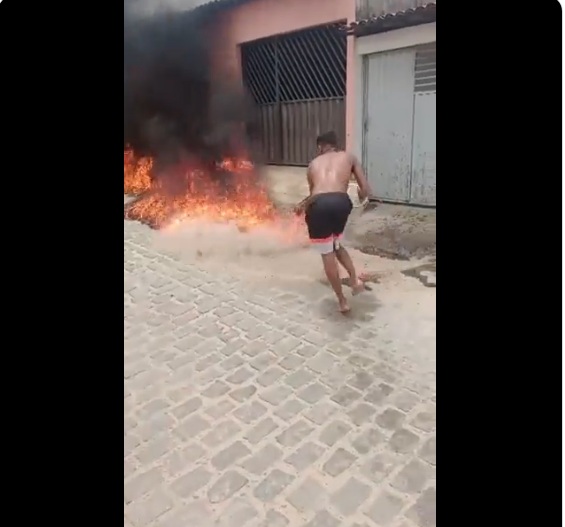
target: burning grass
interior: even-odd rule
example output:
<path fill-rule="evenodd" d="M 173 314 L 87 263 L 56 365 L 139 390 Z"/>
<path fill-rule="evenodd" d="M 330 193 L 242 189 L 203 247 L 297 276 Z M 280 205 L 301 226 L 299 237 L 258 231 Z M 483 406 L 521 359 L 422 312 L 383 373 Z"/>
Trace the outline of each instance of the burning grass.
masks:
<path fill-rule="evenodd" d="M 140 221 L 156 229 L 163 228 L 188 219 L 201 219 L 214 222 L 235 222 L 242 230 L 267 224 L 276 220 L 278 215 L 265 187 L 258 181 L 253 164 L 244 158 L 236 159 L 225 159 L 211 171 L 193 161 L 187 162 L 169 169 L 157 178 L 151 178 L 151 171 L 154 165 L 150 158 L 136 158 L 129 149 L 124 154 L 124 189 L 126 193 L 135 194 L 138 198 L 124 206 L 124 218 Z"/>

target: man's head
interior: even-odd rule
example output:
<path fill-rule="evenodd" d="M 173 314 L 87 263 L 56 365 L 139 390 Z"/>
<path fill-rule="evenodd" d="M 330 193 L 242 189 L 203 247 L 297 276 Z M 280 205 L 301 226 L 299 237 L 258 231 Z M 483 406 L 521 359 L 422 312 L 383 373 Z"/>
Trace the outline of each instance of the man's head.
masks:
<path fill-rule="evenodd" d="M 330 131 L 325 133 L 318 136 L 317 139 L 317 148 L 319 155 L 329 151 L 337 149 L 337 137 L 335 131 Z"/>

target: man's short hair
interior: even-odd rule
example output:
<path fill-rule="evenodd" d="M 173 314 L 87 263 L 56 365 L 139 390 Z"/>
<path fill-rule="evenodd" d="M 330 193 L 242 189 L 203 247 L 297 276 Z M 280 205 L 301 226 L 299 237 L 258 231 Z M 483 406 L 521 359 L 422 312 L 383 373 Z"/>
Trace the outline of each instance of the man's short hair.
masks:
<path fill-rule="evenodd" d="M 337 147 L 337 136 L 335 132 L 334 131 L 330 131 L 325 133 L 318 136 L 316 141 L 318 146 L 324 146 Z"/>

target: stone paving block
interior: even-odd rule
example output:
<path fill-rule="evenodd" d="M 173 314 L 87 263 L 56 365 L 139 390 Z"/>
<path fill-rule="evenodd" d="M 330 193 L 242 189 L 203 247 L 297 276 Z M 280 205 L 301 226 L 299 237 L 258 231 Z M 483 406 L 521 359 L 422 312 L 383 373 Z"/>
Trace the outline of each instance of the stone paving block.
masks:
<path fill-rule="evenodd" d="M 404 502 L 401 498 L 383 489 L 379 494 L 367 512 L 367 515 L 378 525 L 385 527 L 391 524 L 403 508 Z"/>
<path fill-rule="evenodd" d="M 422 491 L 433 474 L 433 471 L 429 465 L 421 461 L 414 459 L 405 466 L 401 470 L 392 481 L 391 485 L 400 492 L 412 494 L 418 493 Z"/>
<path fill-rule="evenodd" d="M 328 402 L 322 401 L 315 404 L 310 408 L 304 412 L 304 416 L 309 420 L 318 425 L 322 425 L 327 423 L 329 418 L 337 411 L 337 405 Z"/>
<path fill-rule="evenodd" d="M 435 487 L 430 487 L 423 491 L 413 506 L 407 511 L 407 517 L 420 527 L 436 527 L 436 491 Z"/>
<path fill-rule="evenodd" d="M 200 416 L 198 415 L 194 415 L 186 419 L 179 424 L 174 430 L 182 439 L 187 440 L 193 439 L 199 435 L 204 431 L 210 427 L 210 423 Z"/>
<path fill-rule="evenodd" d="M 231 387 L 222 381 L 218 381 L 220 380 L 214 382 L 204 390 L 202 392 L 203 397 L 210 398 L 216 398 L 220 397 L 230 391 Z"/>
<path fill-rule="evenodd" d="M 422 459 L 435 466 L 436 464 L 436 439 L 434 435 L 425 442 L 420 450 L 419 455 Z"/>
<path fill-rule="evenodd" d="M 283 421 L 287 422 L 294 417 L 300 413 L 306 406 L 304 403 L 295 399 L 291 399 L 286 401 L 283 405 L 276 409 L 274 413 L 277 417 Z"/>
<path fill-rule="evenodd" d="M 391 408 L 388 408 L 381 413 L 381 414 L 377 416 L 375 422 L 383 428 L 390 430 L 396 430 L 400 427 L 403 422 L 405 418 L 405 414 L 395 409 Z"/>
<path fill-rule="evenodd" d="M 314 375 L 305 369 L 300 369 L 291 373 L 285 377 L 284 382 L 289 386 L 295 389 L 297 389 L 309 383 L 314 379 Z"/>
<path fill-rule="evenodd" d="M 280 367 L 274 366 L 264 371 L 257 379 L 257 383 L 264 387 L 269 386 L 278 381 L 281 377 L 285 375 L 286 372 Z"/>
<path fill-rule="evenodd" d="M 268 403 L 274 406 L 282 404 L 293 392 L 293 390 L 287 386 L 282 385 L 276 387 L 270 388 L 266 390 L 259 392 L 259 398 Z"/>
<path fill-rule="evenodd" d="M 304 363 L 304 359 L 300 357 L 293 355 L 284 357 L 279 363 L 279 366 L 284 369 L 288 371 L 292 371 L 299 367 Z"/>
<path fill-rule="evenodd" d="M 256 401 L 252 401 L 251 403 L 241 406 L 233 412 L 233 415 L 243 422 L 249 424 L 256 421 L 260 418 L 267 412 L 267 408 L 262 404 Z"/>
<path fill-rule="evenodd" d="M 147 466 L 165 455 L 174 448 L 175 442 L 173 438 L 167 434 L 162 434 L 155 437 L 148 442 L 140 449 L 136 452 L 135 456 L 142 465 L 147 464 Z"/>
<path fill-rule="evenodd" d="M 355 478 L 351 478 L 332 496 L 331 503 L 342 515 L 347 516 L 354 514 L 370 495 L 371 493 L 371 488 L 367 485 Z"/>
<path fill-rule="evenodd" d="M 348 386 L 344 386 L 334 394 L 330 399 L 338 404 L 345 407 L 350 406 L 354 402 L 361 397 L 361 393 L 358 391 Z"/>
<path fill-rule="evenodd" d="M 155 399 L 157 400 L 150 401 L 139 410 L 138 413 L 140 419 L 146 419 L 156 414 L 159 414 L 169 407 L 170 403 L 163 399 Z"/>
<path fill-rule="evenodd" d="M 190 444 L 179 449 L 169 453 L 165 458 L 163 462 L 169 477 L 175 477 L 180 475 L 187 470 L 186 469 L 204 458 L 206 454 L 206 450 L 199 444 Z"/>
<path fill-rule="evenodd" d="M 171 485 L 171 489 L 174 493 L 183 498 L 189 498 L 196 492 L 210 481 L 212 474 L 202 467 L 198 467 L 177 479 Z"/>
<path fill-rule="evenodd" d="M 267 444 L 252 456 L 242 463 L 242 467 L 253 474 L 260 475 L 267 471 L 272 466 L 282 457 L 283 453 L 281 449 L 271 444 Z"/>
<path fill-rule="evenodd" d="M 311 465 L 321 457 L 325 450 L 322 446 L 309 442 L 301 446 L 293 453 L 286 458 L 285 462 L 293 466 L 298 471 L 302 471 Z"/>
<path fill-rule="evenodd" d="M 236 441 L 216 454 L 211 460 L 212 466 L 218 470 L 222 471 L 234 463 L 239 459 L 251 454 L 250 449 L 240 441 Z"/>
<path fill-rule="evenodd" d="M 279 359 L 276 355 L 270 352 L 264 352 L 254 357 L 250 362 L 249 360 L 249 366 L 258 371 L 262 371 L 272 365 L 276 363 Z"/>
<path fill-rule="evenodd" d="M 278 428 L 277 424 L 274 420 L 268 417 L 258 423 L 255 427 L 248 431 L 245 437 L 250 443 L 254 444 L 259 442 Z"/>
<path fill-rule="evenodd" d="M 386 384 L 382 383 L 375 388 L 371 388 L 369 392 L 365 395 L 364 399 L 369 402 L 377 405 L 382 403 L 389 395 L 393 393 L 394 388 Z"/>
<path fill-rule="evenodd" d="M 241 384 L 249 379 L 253 376 L 253 372 L 249 368 L 242 366 L 237 370 L 226 378 L 226 381 L 233 384 Z"/>
<path fill-rule="evenodd" d="M 274 344 L 272 349 L 275 354 L 280 357 L 285 357 L 295 350 L 301 345 L 301 341 L 299 339 L 292 337 L 286 337 L 286 338 Z"/>
<path fill-rule="evenodd" d="M 389 474 L 393 471 L 395 467 L 400 465 L 405 460 L 401 455 L 388 452 L 379 452 L 364 464 L 361 469 L 362 474 L 368 479 L 377 484 L 381 484 Z"/>
<path fill-rule="evenodd" d="M 290 521 L 281 513 L 274 510 L 268 510 L 263 521 L 262 521 L 258 527 L 287 527 Z"/>
<path fill-rule="evenodd" d="M 136 527 L 140 527 L 148 525 L 155 521 L 169 510 L 171 510 L 174 504 L 171 498 L 161 491 L 153 491 L 145 500 L 136 502 L 127 507 L 126 514 L 131 521 Z"/>
<path fill-rule="evenodd" d="M 308 344 L 299 347 L 296 351 L 297 354 L 305 358 L 311 358 L 315 356 L 318 352 L 318 348 Z"/>
<path fill-rule="evenodd" d="M 233 419 L 228 419 L 215 425 L 208 433 L 204 435 L 201 441 L 207 448 L 213 448 L 220 445 L 236 436 L 240 432 L 241 428 Z"/>
<path fill-rule="evenodd" d="M 172 409 L 171 412 L 177 419 L 183 419 L 200 408 L 202 405 L 202 399 L 199 397 L 194 397 L 190 399 Z"/>
<path fill-rule="evenodd" d="M 340 521 L 333 516 L 327 511 L 319 511 L 310 521 L 303 525 L 303 527 L 340 527 Z"/>
<path fill-rule="evenodd" d="M 351 427 L 347 424 L 341 421 L 333 421 L 326 426 L 321 432 L 319 437 L 320 441 L 324 443 L 329 446 L 332 446 L 336 443 L 351 430 Z"/>
<path fill-rule="evenodd" d="M 355 425 L 359 426 L 366 422 L 370 421 L 370 420 L 376 412 L 377 410 L 374 406 L 364 402 L 361 402 L 353 407 L 347 414 L 350 419 Z"/>
<path fill-rule="evenodd" d="M 294 424 L 289 427 L 276 437 L 277 442 L 278 442 L 285 447 L 291 447 L 295 445 L 301 441 L 306 437 L 313 431 L 313 427 L 309 425 L 307 421 L 301 420 Z"/>
<path fill-rule="evenodd" d="M 327 395 L 329 391 L 325 386 L 315 381 L 298 392 L 297 397 L 303 401 L 311 405 L 317 403 Z"/>
<path fill-rule="evenodd" d="M 338 448 L 326 463 L 324 464 L 323 469 L 326 473 L 332 476 L 337 476 L 350 467 L 356 460 L 356 456 L 346 450 L 342 448 Z"/>
<path fill-rule="evenodd" d="M 360 454 L 366 454 L 376 448 L 378 444 L 384 440 L 384 435 L 381 431 L 376 428 L 370 428 L 357 435 L 353 440 L 351 444 L 356 451 Z"/>
<path fill-rule="evenodd" d="M 248 482 L 247 478 L 237 471 L 231 470 L 224 473 L 210 488 L 208 492 L 208 498 L 211 503 L 219 503 L 224 501 L 230 497 L 246 485 Z"/>
<path fill-rule="evenodd" d="M 228 400 L 222 400 L 215 404 L 205 409 L 205 413 L 212 419 L 219 419 L 223 418 L 232 411 L 235 407 L 234 403 Z"/>
<path fill-rule="evenodd" d="M 368 389 L 373 383 L 375 379 L 372 375 L 364 371 L 361 371 L 356 373 L 348 380 L 348 384 L 360 391 L 364 391 Z"/>
<path fill-rule="evenodd" d="M 236 402 L 242 403 L 248 400 L 257 392 L 257 388 L 253 385 L 249 385 L 233 390 L 228 395 L 233 398 Z"/>
<path fill-rule="evenodd" d="M 269 474 L 255 489 L 253 493 L 256 498 L 264 502 L 270 502 L 279 494 L 294 480 L 295 477 L 278 469 L 274 469 Z"/>
<path fill-rule="evenodd" d="M 412 392 L 406 390 L 402 390 L 391 398 L 391 404 L 395 407 L 405 412 L 409 412 L 418 404 L 420 400 L 418 396 Z"/>
<path fill-rule="evenodd" d="M 234 354 L 220 363 L 220 368 L 227 372 L 232 372 L 245 363 L 244 359 L 240 356 Z"/>
<path fill-rule="evenodd" d="M 124 500 L 126 504 L 143 496 L 159 486 L 164 481 L 163 476 L 160 470 L 156 468 L 154 468 L 137 475 L 124 484 Z"/>
<path fill-rule="evenodd" d="M 250 502 L 247 498 L 234 498 L 223 511 L 215 526 L 213 527 L 243 527 L 249 524 L 252 520 L 258 516 L 258 512 L 254 506 Z"/>
<path fill-rule="evenodd" d="M 321 485 L 311 478 L 307 478 L 297 489 L 293 491 L 287 499 L 288 502 L 300 512 L 316 511 L 324 506 L 326 499 L 326 494 L 325 490 Z"/>
<path fill-rule="evenodd" d="M 389 442 L 389 445 L 393 451 L 401 453 L 406 453 L 411 451 L 416 448 L 419 441 L 419 436 L 410 431 L 402 428 L 393 433 Z"/>
<path fill-rule="evenodd" d="M 436 424 L 435 417 L 436 415 L 435 410 L 426 410 L 420 412 L 410 421 L 410 425 L 416 428 L 425 432 L 430 432 L 434 430 Z"/>

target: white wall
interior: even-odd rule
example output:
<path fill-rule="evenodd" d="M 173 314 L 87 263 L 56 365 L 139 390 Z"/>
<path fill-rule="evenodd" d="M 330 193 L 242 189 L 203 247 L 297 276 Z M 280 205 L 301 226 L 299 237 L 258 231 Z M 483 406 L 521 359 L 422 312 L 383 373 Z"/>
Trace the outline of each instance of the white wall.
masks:
<path fill-rule="evenodd" d="M 362 159 L 362 153 L 364 118 L 364 92 L 365 80 L 363 77 L 363 58 L 365 55 L 420 45 L 436 41 L 436 22 L 420 25 L 357 38 L 355 44 L 356 93 L 355 128 L 355 137 L 356 139 L 353 151 L 359 159 Z"/>

